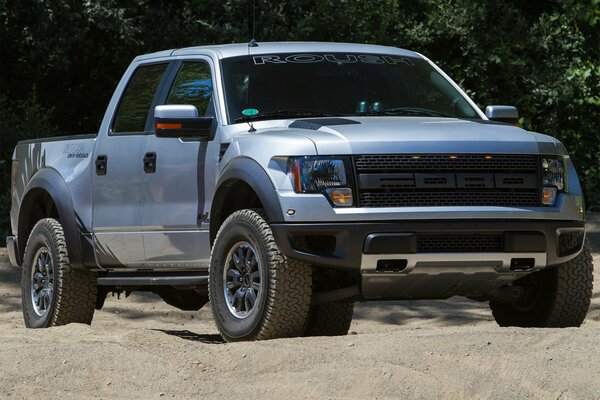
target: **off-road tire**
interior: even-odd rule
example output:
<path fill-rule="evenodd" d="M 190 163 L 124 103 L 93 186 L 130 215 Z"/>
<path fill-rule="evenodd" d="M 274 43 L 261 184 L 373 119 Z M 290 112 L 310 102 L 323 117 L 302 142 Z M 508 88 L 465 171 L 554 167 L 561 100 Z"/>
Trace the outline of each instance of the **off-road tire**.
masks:
<path fill-rule="evenodd" d="M 593 265 L 591 252 L 587 241 L 580 254 L 572 260 L 558 266 L 532 274 L 522 279 L 522 284 L 527 288 L 534 284 L 539 292 L 534 298 L 524 304 L 517 305 L 490 301 L 490 308 L 497 323 L 501 326 L 534 327 L 577 327 L 582 324 L 587 314 L 592 296 L 593 282 Z"/>
<path fill-rule="evenodd" d="M 340 336 L 347 335 L 352 321 L 354 307 L 354 303 L 329 303 L 311 306 L 305 329 L 304 336 Z"/>
<path fill-rule="evenodd" d="M 23 312 L 25 325 L 30 328 L 44 328 L 72 323 L 90 324 L 94 313 L 97 297 L 97 289 L 96 278 L 91 272 L 72 268 L 70 264 L 63 228 L 56 219 L 46 218 L 37 222 L 30 235 L 25 250 L 21 284 Z M 49 305 L 43 316 L 39 316 L 34 310 L 32 295 L 32 278 L 34 257 L 42 249 L 46 249 L 53 264 L 53 295 Z"/>
<path fill-rule="evenodd" d="M 209 276 L 209 296 L 212 312 L 219 332 L 226 341 L 261 340 L 300 336 L 304 328 L 310 306 L 312 278 L 310 265 L 287 258 L 281 254 L 276 244 L 265 213 L 260 209 L 245 209 L 233 213 L 227 218 L 218 231 L 211 254 Z M 230 309 L 224 291 L 224 277 L 227 256 L 234 246 L 241 241 L 248 242 L 256 251 L 256 256 L 261 273 L 261 293 L 258 297 L 251 313 L 242 319 L 235 316 Z"/>

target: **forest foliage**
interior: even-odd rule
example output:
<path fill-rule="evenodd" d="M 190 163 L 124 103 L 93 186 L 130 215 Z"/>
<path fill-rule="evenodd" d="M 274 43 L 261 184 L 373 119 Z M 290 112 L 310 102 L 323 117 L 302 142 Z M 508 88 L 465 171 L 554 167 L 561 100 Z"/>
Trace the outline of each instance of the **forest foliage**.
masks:
<path fill-rule="evenodd" d="M 125 68 L 136 55 L 165 49 L 207 44 L 247 42 L 252 35 L 259 41 L 286 41 L 303 40 L 369 43 L 396 46 L 418 51 L 440 65 L 483 108 L 489 104 L 509 104 L 519 107 L 522 126 L 527 129 L 552 135 L 563 141 L 580 173 L 589 209 L 600 209 L 600 0 L 560 0 L 540 1 L 518 0 L 471 1 L 461 0 L 370 1 L 360 0 L 285 0 L 277 2 L 254 0 L 185 0 L 163 1 L 141 0 L 94 0 L 80 1 L 58 0 L 0 0 L 0 242 L 8 231 L 10 161 L 13 147 L 18 140 L 63 134 L 89 133 L 97 130 L 108 101 Z"/>

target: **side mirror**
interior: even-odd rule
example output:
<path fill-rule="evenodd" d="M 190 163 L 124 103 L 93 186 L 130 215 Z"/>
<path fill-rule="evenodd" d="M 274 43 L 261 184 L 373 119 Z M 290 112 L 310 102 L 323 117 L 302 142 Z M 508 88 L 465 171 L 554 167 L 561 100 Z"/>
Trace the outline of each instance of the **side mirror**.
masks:
<path fill-rule="evenodd" d="M 486 107 L 486 115 L 490 120 L 500 122 L 516 125 L 518 124 L 518 112 L 517 108 L 513 106 L 499 105 L 491 105 Z"/>
<path fill-rule="evenodd" d="M 212 140 L 211 134 L 214 117 L 210 116 L 198 116 L 198 112 L 195 106 L 191 105 L 160 105 L 155 107 L 154 116 L 154 126 L 157 137 L 172 138 L 195 138 L 207 140 Z"/>

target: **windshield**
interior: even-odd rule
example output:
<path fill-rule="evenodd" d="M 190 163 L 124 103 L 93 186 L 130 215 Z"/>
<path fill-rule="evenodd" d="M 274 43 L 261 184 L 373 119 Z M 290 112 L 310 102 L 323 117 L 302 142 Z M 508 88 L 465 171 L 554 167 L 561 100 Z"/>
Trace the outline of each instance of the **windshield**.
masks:
<path fill-rule="evenodd" d="M 240 122 L 253 119 L 273 119 L 290 117 L 383 115 L 479 118 L 477 112 L 453 86 L 425 60 L 415 57 L 375 54 L 325 53 L 297 54 L 284 53 L 280 54 L 243 56 L 222 59 L 222 66 L 229 122 Z"/>

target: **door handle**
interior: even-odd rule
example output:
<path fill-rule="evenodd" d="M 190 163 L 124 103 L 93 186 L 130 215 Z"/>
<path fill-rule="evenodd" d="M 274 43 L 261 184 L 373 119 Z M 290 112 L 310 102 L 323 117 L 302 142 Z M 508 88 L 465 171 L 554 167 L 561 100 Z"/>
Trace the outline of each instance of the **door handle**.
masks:
<path fill-rule="evenodd" d="M 152 152 L 148 152 L 150 153 L 146 153 L 143 159 L 144 167 L 144 172 L 147 173 L 154 173 L 156 170 L 156 153 Z"/>
<path fill-rule="evenodd" d="M 100 176 L 101 175 L 106 175 L 107 171 L 107 155 L 98 155 L 96 160 L 95 162 L 96 170 L 96 174 Z"/>

